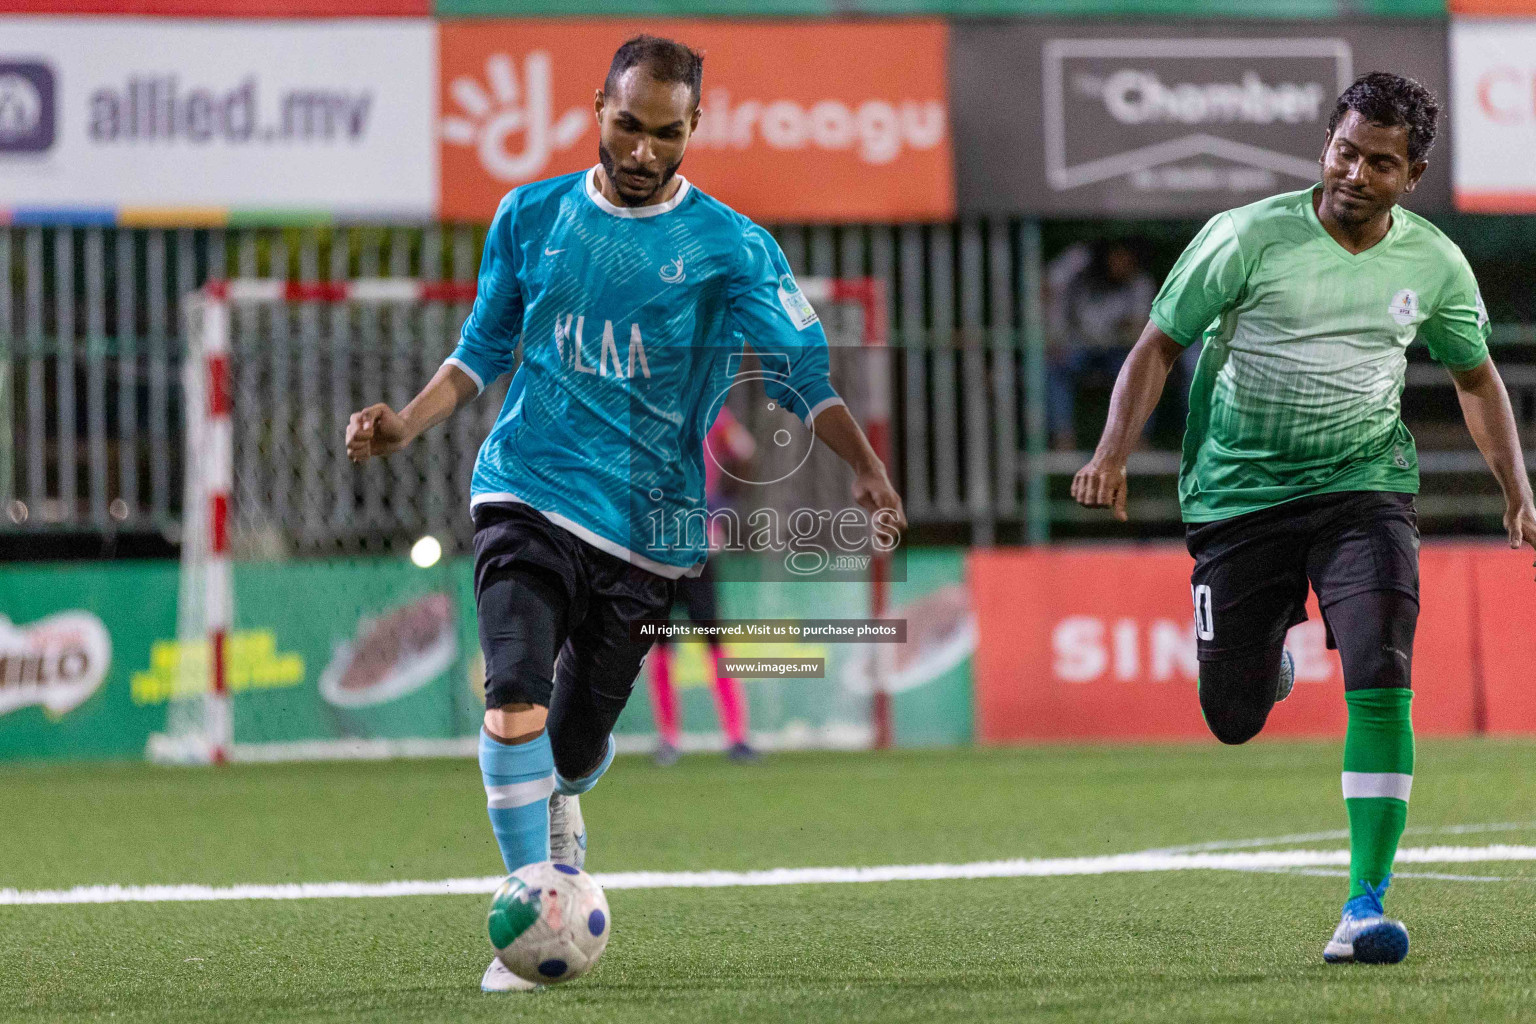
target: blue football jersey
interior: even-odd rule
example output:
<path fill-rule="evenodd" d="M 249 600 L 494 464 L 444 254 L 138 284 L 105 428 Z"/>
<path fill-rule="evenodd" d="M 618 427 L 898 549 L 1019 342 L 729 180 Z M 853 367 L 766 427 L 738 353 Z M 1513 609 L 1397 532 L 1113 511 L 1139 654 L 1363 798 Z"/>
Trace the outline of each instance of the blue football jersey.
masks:
<path fill-rule="evenodd" d="M 450 362 L 483 386 L 512 369 L 517 344 L 524 353 L 496 423 L 478 453 L 470 503 L 523 502 L 585 541 L 631 563 L 671 578 L 701 572 L 706 552 L 704 530 L 657 530 L 705 507 L 704 438 L 748 346 L 760 357 L 767 395 L 809 424 L 823 408 L 842 402 L 828 380 L 827 341 L 816 315 L 798 288 L 780 248 L 765 230 L 683 180 L 667 203 L 631 208 L 613 205 L 598 192 L 594 169 L 515 188 L 500 204 L 486 240 L 475 303 Z"/>

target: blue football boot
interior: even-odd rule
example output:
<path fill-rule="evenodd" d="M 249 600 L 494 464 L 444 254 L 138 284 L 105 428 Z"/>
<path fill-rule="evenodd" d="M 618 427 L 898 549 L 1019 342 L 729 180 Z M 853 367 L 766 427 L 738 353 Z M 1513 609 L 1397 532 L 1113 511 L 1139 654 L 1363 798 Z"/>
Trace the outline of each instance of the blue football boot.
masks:
<path fill-rule="evenodd" d="M 1380 886 L 1373 888 L 1366 882 L 1366 894 L 1349 899 L 1344 906 L 1339 925 L 1324 951 L 1324 961 L 1331 963 L 1395 964 L 1403 960 L 1409 951 L 1409 936 L 1406 928 L 1401 922 L 1385 916 L 1381 896 L 1387 888 L 1389 879 L 1384 879 Z"/>

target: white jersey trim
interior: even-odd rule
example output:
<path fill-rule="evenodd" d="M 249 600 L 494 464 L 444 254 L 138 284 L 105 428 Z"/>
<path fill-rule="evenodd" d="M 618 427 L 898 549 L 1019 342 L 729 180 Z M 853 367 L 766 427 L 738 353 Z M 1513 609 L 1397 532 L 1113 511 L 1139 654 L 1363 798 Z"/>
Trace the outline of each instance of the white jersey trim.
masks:
<path fill-rule="evenodd" d="M 698 576 L 702 571 L 702 565 L 690 568 L 665 564 L 641 555 L 599 535 L 587 528 L 558 513 L 538 509 L 529 502 L 515 494 L 503 492 L 474 495 L 471 501 L 471 508 L 484 504 L 522 504 L 533 508 L 551 522 L 597 549 L 638 567 L 668 579 L 677 579 L 687 576 Z"/>
<path fill-rule="evenodd" d="M 482 393 L 485 387 L 485 383 L 478 374 L 468 365 L 462 360 L 454 356 L 450 356 L 445 360 L 443 365 L 453 365 L 470 377 L 477 387 L 477 393 Z"/>
<path fill-rule="evenodd" d="M 834 395 L 823 400 L 809 410 L 805 418 L 805 422 L 808 427 L 811 426 L 815 418 L 826 409 L 838 405 L 847 405 L 842 397 Z"/>
<path fill-rule="evenodd" d="M 1343 795 L 1346 799 L 1357 798 L 1394 798 L 1408 802 L 1412 785 L 1412 775 L 1405 773 L 1374 773 L 1345 771 L 1341 773 Z"/>
<path fill-rule="evenodd" d="M 679 187 L 672 198 L 663 203 L 638 207 L 626 207 L 613 204 L 602 195 L 596 184 L 596 173 L 599 168 L 595 164 L 585 176 L 585 189 L 588 196 L 601 210 L 614 216 L 625 218 L 645 218 L 657 216 L 671 211 L 681 203 L 691 190 L 691 183 L 684 177 L 678 174 Z"/>

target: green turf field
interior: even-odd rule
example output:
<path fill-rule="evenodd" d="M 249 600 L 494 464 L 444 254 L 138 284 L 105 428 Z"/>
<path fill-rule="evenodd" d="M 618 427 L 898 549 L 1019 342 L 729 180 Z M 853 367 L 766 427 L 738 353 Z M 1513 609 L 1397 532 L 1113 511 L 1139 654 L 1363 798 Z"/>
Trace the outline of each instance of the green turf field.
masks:
<path fill-rule="evenodd" d="M 602 963 L 588 979 L 532 995 L 484 997 L 476 983 L 489 958 L 481 896 L 0 907 L 0 1020 L 157 1022 L 376 1021 L 1057 1021 L 1480 1021 L 1536 1019 L 1536 862 L 1404 866 L 1403 870 L 1502 880 L 1398 879 L 1387 906 L 1410 926 L 1414 950 L 1401 967 L 1325 967 L 1320 956 L 1345 890 L 1341 876 L 1214 871 L 746 888 L 613 891 L 614 936 Z M 585 803 L 595 872 L 898 864 L 1095 855 L 1333 830 L 1344 826 L 1336 744 L 1258 743 L 1239 750 L 1211 746 L 780 755 L 750 767 L 698 755 L 669 770 L 624 757 Z M 178 769 L 126 764 L 0 766 L 0 886 L 30 891 L 99 883 L 267 883 L 435 879 L 496 873 L 477 769 L 470 760 Z M 1536 844 L 1536 742 L 1421 741 L 1407 846 Z M 1327 837 L 1264 844 L 1263 849 L 1340 849 L 1343 841 Z"/>

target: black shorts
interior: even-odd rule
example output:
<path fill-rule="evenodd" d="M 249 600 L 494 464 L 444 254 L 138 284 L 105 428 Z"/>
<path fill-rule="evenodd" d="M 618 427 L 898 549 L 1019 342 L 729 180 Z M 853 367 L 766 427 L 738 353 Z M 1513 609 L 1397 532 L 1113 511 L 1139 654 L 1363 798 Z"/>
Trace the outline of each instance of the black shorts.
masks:
<path fill-rule="evenodd" d="M 532 703 L 549 707 L 557 691 L 569 691 L 562 703 L 581 708 L 603 708 L 603 718 L 616 717 L 629 695 L 651 641 L 632 640 L 630 626 L 638 620 L 665 618 L 674 600 L 674 581 L 632 565 L 581 540 L 528 506 L 516 504 L 483 504 L 474 509 L 475 590 L 480 637 L 486 664 L 486 707 L 493 709 L 514 703 Z"/>
<path fill-rule="evenodd" d="M 696 623 L 710 622 L 718 618 L 718 610 L 712 562 L 706 562 L 703 572 L 697 577 L 682 577 L 676 581 L 675 603 L 682 606 L 688 621 Z M 718 639 L 710 638 L 708 642 L 712 647 L 719 647 Z M 657 641 L 661 646 L 669 643 L 665 638 Z"/>
<path fill-rule="evenodd" d="M 1419 589 L 1417 516 L 1412 495 L 1392 492 L 1356 491 L 1311 496 L 1220 521 L 1186 525 L 1187 548 L 1196 561 L 1192 581 L 1199 660 L 1218 661 L 1281 642 L 1289 628 L 1308 619 L 1305 607 L 1309 581 L 1319 600 L 1326 626 L 1328 608 L 1339 601 L 1365 592 L 1396 591 L 1418 601 Z M 1337 646 L 1330 627 L 1327 639 L 1329 649 Z"/>

